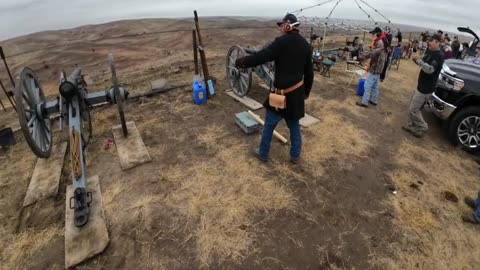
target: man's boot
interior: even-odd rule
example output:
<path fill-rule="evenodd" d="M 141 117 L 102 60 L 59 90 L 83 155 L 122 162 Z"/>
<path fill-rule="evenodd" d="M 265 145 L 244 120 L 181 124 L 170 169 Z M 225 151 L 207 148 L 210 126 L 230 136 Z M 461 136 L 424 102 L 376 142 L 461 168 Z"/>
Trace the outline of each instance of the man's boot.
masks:
<path fill-rule="evenodd" d="M 268 158 L 262 157 L 260 154 L 260 150 L 257 148 L 253 150 L 253 152 L 254 156 L 258 158 L 260 160 L 264 162 L 267 162 L 268 160 Z"/>
<path fill-rule="evenodd" d="M 480 223 L 475 217 L 473 214 L 464 214 L 462 217 L 463 222 L 477 225 L 480 225 Z"/>

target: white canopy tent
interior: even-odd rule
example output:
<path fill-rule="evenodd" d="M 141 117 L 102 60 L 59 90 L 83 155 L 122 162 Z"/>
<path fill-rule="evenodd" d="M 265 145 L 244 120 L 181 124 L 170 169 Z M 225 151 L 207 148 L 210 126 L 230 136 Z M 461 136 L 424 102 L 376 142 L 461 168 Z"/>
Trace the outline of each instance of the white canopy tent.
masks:
<path fill-rule="evenodd" d="M 291 13 L 296 15 L 301 23 L 305 25 L 309 25 L 319 27 L 323 26 L 324 30 L 322 42 L 322 52 L 323 54 L 325 43 L 325 38 L 327 33 L 327 29 L 342 29 L 348 31 L 354 30 L 364 32 L 369 32 L 373 27 L 378 26 L 378 22 L 374 20 L 372 16 L 363 8 L 359 1 L 371 9 L 380 16 L 391 26 L 391 21 L 376 9 L 370 5 L 364 0 L 353 0 L 357 6 L 367 17 L 370 22 L 369 24 L 363 24 L 356 22 L 345 20 L 335 22 L 331 23 L 331 16 L 335 10 L 343 0 L 328 0 L 321 3 L 311 6 L 303 8 L 290 12 Z M 325 5 L 335 1 L 336 1 L 333 7 L 325 18 L 315 17 L 299 16 L 303 11 Z"/>

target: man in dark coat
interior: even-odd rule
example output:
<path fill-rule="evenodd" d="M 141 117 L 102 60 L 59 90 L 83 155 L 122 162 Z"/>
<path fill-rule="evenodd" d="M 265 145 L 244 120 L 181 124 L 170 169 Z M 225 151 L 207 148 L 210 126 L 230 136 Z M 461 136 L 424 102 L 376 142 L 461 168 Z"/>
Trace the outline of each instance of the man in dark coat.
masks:
<path fill-rule="evenodd" d="M 299 33 L 298 28 L 300 24 L 297 19 L 293 14 L 288 14 L 277 24 L 280 28 L 282 35 L 278 37 L 268 46 L 264 49 L 248 56 L 237 59 L 235 65 L 239 68 L 249 68 L 269 62 L 275 61 L 275 75 L 273 92 L 279 93 L 283 90 L 286 100 L 286 108 L 282 109 L 272 107 L 268 98 L 264 104 L 266 111 L 265 124 L 261 140 L 260 147 L 254 151 L 255 155 L 263 161 L 267 161 L 269 153 L 273 132 L 279 121 L 284 118 L 290 131 L 291 150 L 290 148 L 290 161 L 295 164 L 300 156 L 302 141 L 299 120 L 304 117 L 305 105 L 305 101 L 308 97 L 312 88 L 313 80 L 312 47 Z"/>
<path fill-rule="evenodd" d="M 380 76 L 380 82 L 382 82 L 385 80 L 388 67 L 390 63 L 390 58 L 393 51 L 391 47 L 392 42 L 393 38 L 393 35 L 389 26 L 386 26 L 384 30 L 386 37 L 387 38 L 383 39 L 384 46 L 386 53 L 385 63 L 383 66 L 383 70 Z"/>

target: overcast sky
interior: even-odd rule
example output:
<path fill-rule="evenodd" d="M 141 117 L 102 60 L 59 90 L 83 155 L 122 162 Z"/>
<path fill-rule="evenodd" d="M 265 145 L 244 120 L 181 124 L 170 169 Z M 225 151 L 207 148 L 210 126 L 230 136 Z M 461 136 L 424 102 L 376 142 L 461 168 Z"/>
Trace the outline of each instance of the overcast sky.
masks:
<path fill-rule="evenodd" d="M 281 17 L 288 12 L 326 1 L 324 0 L 296 0 L 290 1 L 276 0 L 151 0 L 0 0 L 0 40 L 40 31 L 70 28 L 88 24 L 95 24 L 124 19 L 174 17 L 191 17 L 195 8 L 201 16 L 258 16 Z M 457 26 L 469 26 L 480 33 L 480 20 L 478 16 L 480 0 L 388 0 L 362 0 L 377 9 L 394 23 L 415 25 L 450 31 L 454 31 Z M 332 17 L 351 19 L 367 19 L 366 15 L 360 10 L 354 0 L 341 0 Z M 337 0 L 323 6 L 304 11 L 302 15 L 311 16 L 326 17 Z M 360 0 L 357 0 L 376 21 L 385 21 Z"/>

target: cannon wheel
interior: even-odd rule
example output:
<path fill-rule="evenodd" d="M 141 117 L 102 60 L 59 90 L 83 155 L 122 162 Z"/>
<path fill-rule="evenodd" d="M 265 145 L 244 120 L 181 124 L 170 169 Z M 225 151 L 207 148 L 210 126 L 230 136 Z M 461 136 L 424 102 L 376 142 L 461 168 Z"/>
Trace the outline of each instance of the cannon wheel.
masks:
<path fill-rule="evenodd" d="M 226 70 L 227 80 L 231 88 L 236 95 L 242 97 L 248 94 L 251 87 L 252 79 L 252 69 L 237 69 L 235 66 L 235 61 L 239 58 L 246 56 L 246 52 L 242 47 L 238 46 L 234 46 L 229 49 L 227 56 L 227 61 Z"/>
<path fill-rule="evenodd" d="M 269 70 L 272 73 L 270 74 L 275 74 L 275 62 L 273 61 L 271 62 L 267 62 L 266 65 Z M 262 49 L 265 49 L 266 48 L 274 42 L 271 41 L 269 42 L 268 42 L 264 45 Z"/>
<path fill-rule="evenodd" d="M 128 131 L 125 118 L 123 107 L 123 97 L 121 96 L 119 87 L 118 83 L 118 79 L 116 74 L 116 70 L 114 61 L 113 54 L 109 53 L 109 60 L 112 76 L 112 80 L 113 84 L 115 101 L 117 105 L 121 123 L 123 133 L 124 137 L 128 137 Z"/>
<path fill-rule="evenodd" d="M 21 128 L 25 138 L 31 149 L 39 158 L 47 158 L 50 156 L 52 147 L 52 140 L 51 121 L 48 115 L 43 115 L 42 108 L 46 102 L 43 90 L 38 79 L 33 70 L 27 67 L 20 72 L 20 79 L 15 90 L 15 97 L 17 105 L 17 112 Z"/>

